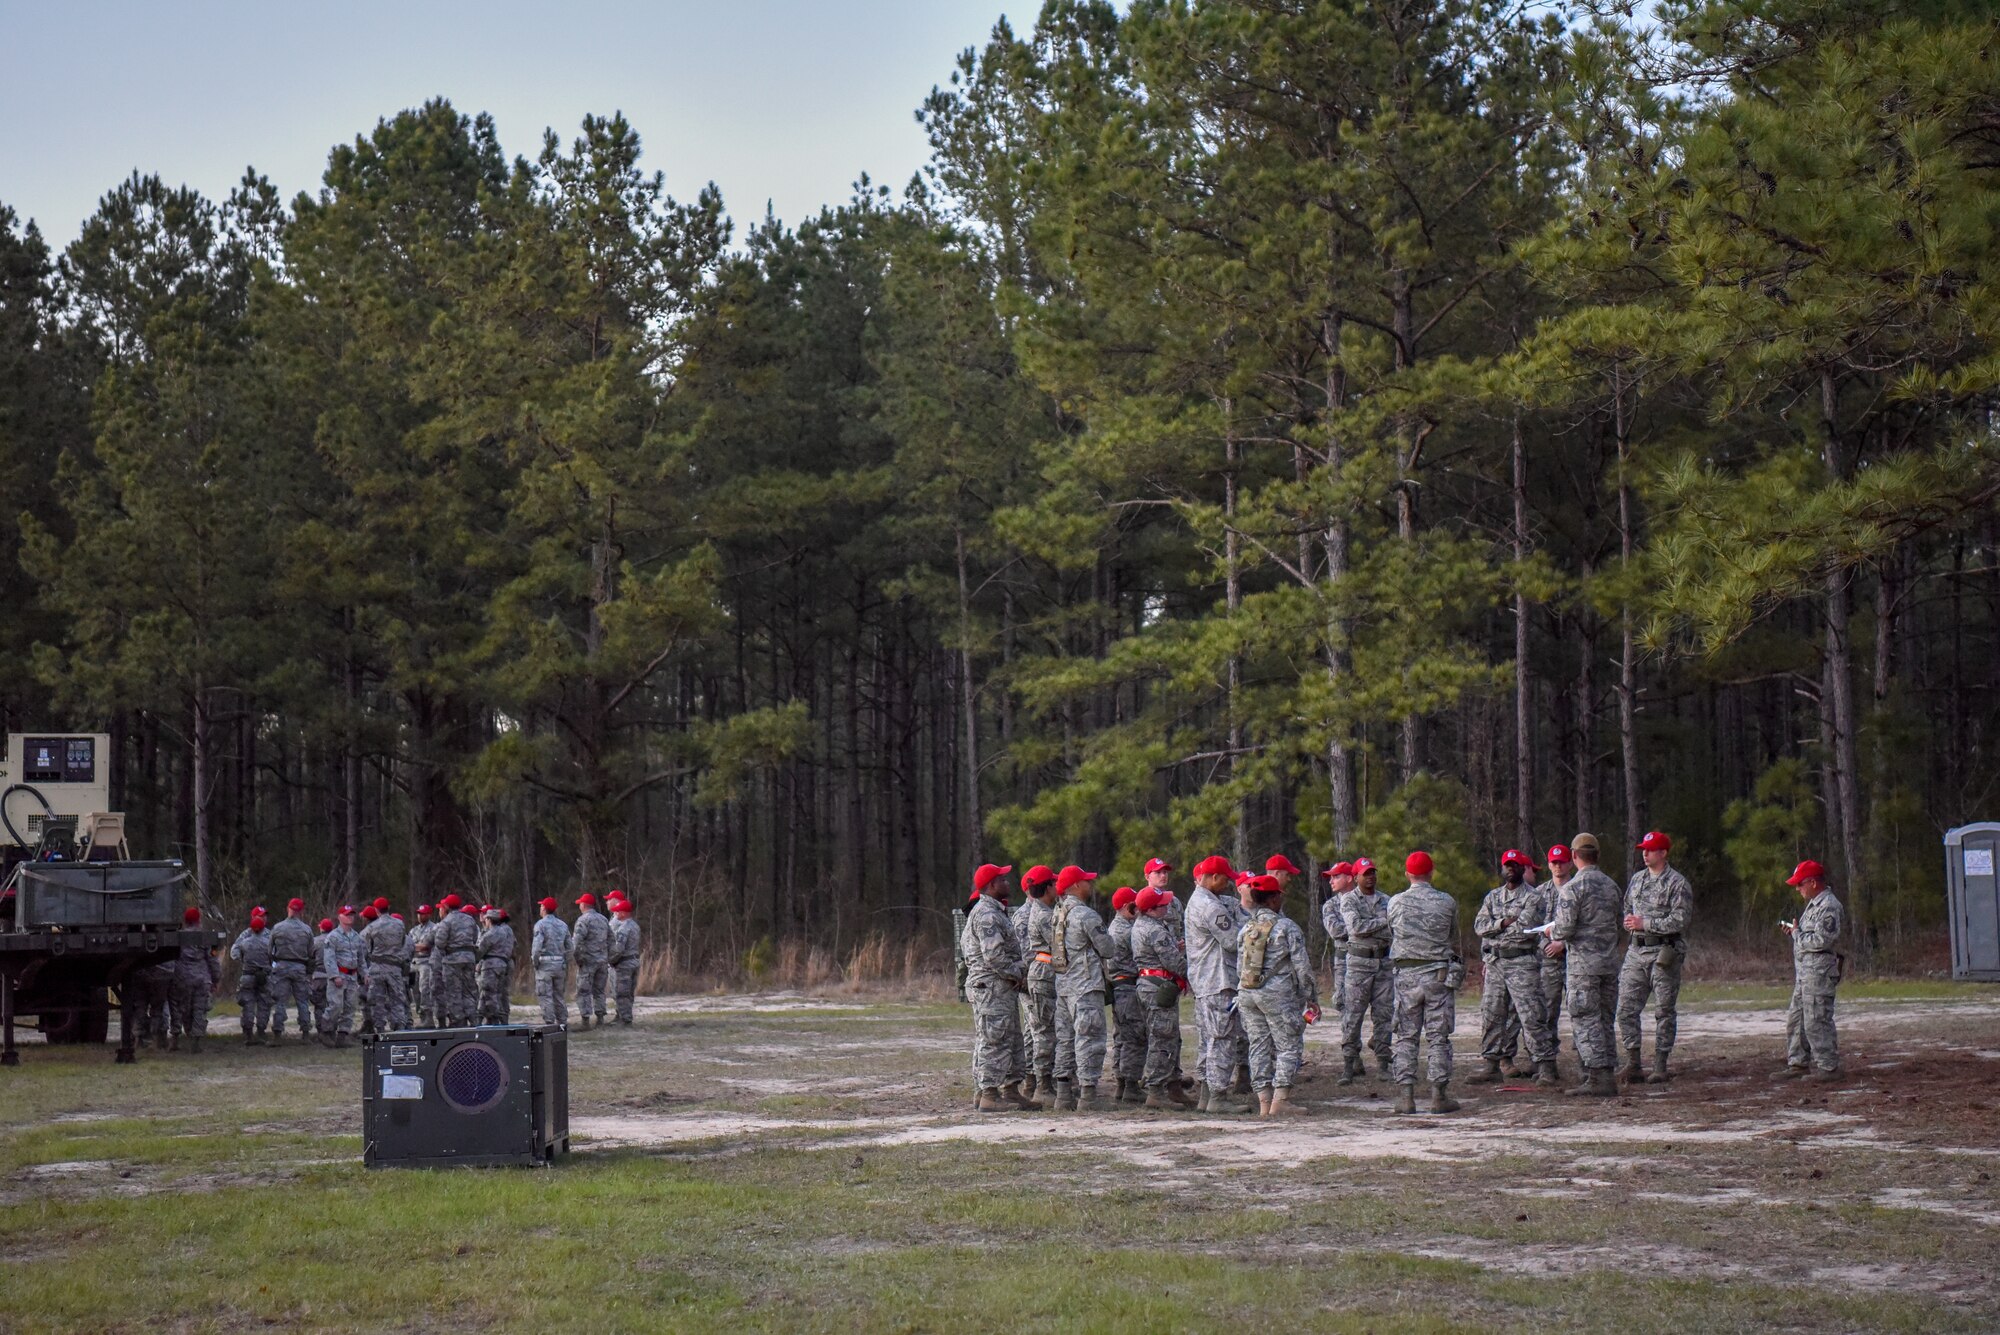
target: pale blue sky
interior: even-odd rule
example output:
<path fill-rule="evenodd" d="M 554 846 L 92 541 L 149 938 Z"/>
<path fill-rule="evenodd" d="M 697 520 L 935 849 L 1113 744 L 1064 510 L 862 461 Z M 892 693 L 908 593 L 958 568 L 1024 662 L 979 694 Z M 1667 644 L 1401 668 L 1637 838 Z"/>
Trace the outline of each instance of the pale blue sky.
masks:
<path fill-rule="evenodd" d="M 85 0 L 0 0 L 0 201 L 37 220 L 53 245 L 67 244 L 101 195 L 137 167 L 220 198 L 252 164 L 287 197 L 317 187 L 327 151 L 396 111 L 442 93 L 463 112 L 491 111 L 508 154 L 535 154 L 545 125 L 570 137 L 583 113 L 622 110 L 642 135 L 648 167 L 665 172 L 670 192 L 685 199 L 713 179 L 739 229 L 762 216 L 767 198 L 788 222 L 845 197 L 862 171 L 899 190 L 927 153 L 912 112 L 932 85 L 946 83 L 959 50 L 982 43 L 1000 14 L 1031 26 L 1039 0 L 733 0 L 729 3 L 621 0 L 571 5 L 424 0 L 249 4 L 202 0 L 96 3 Z"/>

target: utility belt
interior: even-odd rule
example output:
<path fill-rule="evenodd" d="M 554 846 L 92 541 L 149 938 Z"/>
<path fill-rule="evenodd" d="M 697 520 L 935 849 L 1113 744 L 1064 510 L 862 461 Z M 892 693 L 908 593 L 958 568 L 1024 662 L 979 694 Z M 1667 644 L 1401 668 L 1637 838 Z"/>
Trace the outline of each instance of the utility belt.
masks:
<path fill-rule="evenodd" d="M 1835 955 L 1837 952 L 1829 948 L 1827 949 L 1800 949 L 1798 953 L 1805 955 Z"/>
<path fill-rule="evenodd" d="M 1495 946 L 1492 951 L 1495 957 L 1501 959 L 1515 959 L 1531 957 L 1538 953 L 1535 947 L 1531 946 L 1523 947 L 1507 947 Z"/>
<path fill-rule="evenodd" d="M 1166 970 L 1154 968 L 1147 968 L 1140 971 L 1140 977 L 1159 979 L 1172 982 L 1182 992 L 1187 992 L 1187 983 L 1185 977 Z"/>
<path fill-rule="evenodd" d="M 355 975 L 358 971 L 358 967 L 338 966 L 338 973 L 342 975 Z"/>
<path fill-rule="evenodd" d="M 1350 954 L 1353 948 L 1345 941 L 1336 939 L 1332 942 L 1334 953 L 1338 956 L 1342 956 Z"/>
<path fill-rule="evenodd" d="M 1393 968 L 1401 970 L 1447 969 L 1452 962 L 1448 959 L 1393 959 L 1391 963 Z"/>
<path fill-rule="evenodd" d="M 308 959 L 302 958 L 297 959 L 287 958 L 281 958 L 273 960 L 273 966 L 284 964 L 294 964 L 302 966 L 307 966 L 312 962 Z"/>
<path fill-rule="evenodd" d="M 1134 983 L 1139 975 L 1131 973 L 1113 973 L 1108 975 L 1110 982 L 1114 985 L 1130 985 Z"/>
<path fill-rule="evenodd" d="M 1684 939 L 1681 934 L 1666 934 L 1634 933 L 1631 939 L 1633 944 L 1643 947 L 1671 946 L 1678 950 L 1682 947 Z"/>
<path fill-rule="evenodd" d="M 1371 959 L 1380 959 L 1386 957 L 1387 947 L 1354 945 L 1344 948 L 1341 953 L 1357 957 Z"/>

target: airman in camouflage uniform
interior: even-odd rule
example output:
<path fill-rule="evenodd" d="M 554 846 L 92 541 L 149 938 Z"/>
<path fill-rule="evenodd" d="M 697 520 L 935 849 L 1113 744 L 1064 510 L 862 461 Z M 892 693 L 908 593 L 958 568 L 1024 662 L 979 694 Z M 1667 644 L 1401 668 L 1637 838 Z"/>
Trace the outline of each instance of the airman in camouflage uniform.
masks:
<path fill-rule="evenodd" d="M 1461 1106 L 1449 1093 L 1456 994 L 1465 972 L 1457 950 L 1457 901 L 1428 882 L 1434 861 L 1420 849 L 1405 860 L 1409 886 L 1390 900 L 1387 911 L 1391 935 L 1390 958 L 1395 971 L 1396 991 L 1394 1073 L 1402 1091 L 1393 1111 L 1403 1114 L 1415 1113 L 1414 1092 L 1419 1039 L 1428 1041 L 1428 1071 L 1434 1093 L 1429 1111 L 1446 1114 Z"/>
<path fill-rule="evenodd" d="M 610 975 L 610 923 L 598 909 L 596 895 L 586 892 L 577 899 L 579 914 L 571 929 L 570 954 L 576 968 L 576 1006 L 580 1029 L 588 1030 L 594 1022 L 601 1029 L 609 1007 Z"/>
<path fill-rule="evenodd" d="M 1614 881 L 1597 867 L 1598 845 L 1595 836 L 1582 832 L 1571 841 L 1570 850 L 1578 869 L 1561 887 L 1548 952 L 1564 957 L 1573 1035 L 1584 1077 L 1568 1094 L 1602 1097 L 1615 1096 L 1613 1025 L 1616 992 L 1617 944 L 1624 897 Z"/>
<path fill-rule="evenodd" d="M 1537 937 L 1541 953 L 1541 977 L 1547 1032 L 1556 1040 L 1559 1057 L 1559 1022 L 1564 1003 L 1566 981 L 1564 960 L 1561 955 L 1550 955 L 1547 949 L 1548 936 Z M 1543 921 L 1553 923 L 1556 914 L 1560 886 L 1574 873 L 1575 865 L 1566 845 L 1558 844 L 1550 847 L 1546 855 L 1551 879 L 1538 887 L 1543 896 Z M 1533 868 L 1528 879 L 1533 883 Z"/>
<path fill-rule="evenodd" d="M 360 933 L 353 929 L 357 915 L 351 906 L 343 906 L 335 929 L 326 936 L 323 956 L 327 985 L 327 1003 L 320 1014 L 320 1031 L 323 1044 L 329 1047 L 348 1047 L 354 1022 L 357 997 L 362 986 L 366 947 Z"/>
<path fill-rule="evenodd" d="M 1114 915 L 1107 932 L 1113 952 L 1105 967 L 1111 992 L 1112 1011 L 1116 1027 L 1113 1048 L 1113 1066 L 1118 1080 L 1117 1101 L 1137 1103 L 1144 1101 L 1144 1069 L 1147 1047 L 1147 1010 L 1139 995 L 1137 966 L 1132 952 L 1132 936 L 1137 916 L 1137 892 L 1128 887 L 1119 887 L 1112 899 Z"/>
<path fill-rule="evenodd" d="M 438 1023 L 432 943 L 436 928 L 431 904 L 423 904 L 417 908 L 418 924 L 410 930 L 408 942 L 413 963 L 416 1022 L 420 1027 L 437 1027 Z"/>
<path fill-rule="evenodd" d="M 171 1019 L 174 1032 L 170 1048 L 178 1051 L 182 1035 L 188 1037 L 191 1050 L 198 1053 L 207 1028 L 207 1019 L 212 998 L 220 986 L 221 964 L 214 949 L 197 941 L 179 946 L 170 998 Z M 192 928 L 200 924 L 200 910 L 190 907 L 184 911 L 184 924 Z"/>
<path fill-rule="evenodd" d="M 1352 862 L 1340 861 L 1321 873 L 1328 881 L 1327 895 L 1321 906 L 1321 921 L 1330 947 L 1332 978 L 1332 1004 L 1337 1013 L 1343 1012 L 1346 1004 L 1346 978 L 1350 945 L 1341 904 L 1355 884 L 1356 876 Z"/>
<path fill-rule="evenodd" d="M 1057 1111 L 1101 1110 L 1106 1106 L 1097 1093 L 1107 1048 L 1105 962 L 1114 952 L 1101 916 L 1087 903 L 1088 885 L 1097 875 L 1072 865 L 1065 867 L 1057 877 L 1058 901 L 1051 911 L 1051 963 L 1056 975 L 1057 1005 L 1057 1042 L 1054 1066 Z"/>
<path fill-rule="evenodd" d="M 473 906 L 463 904 L 457 894 L 449 894 L 440 904 L 440 919 L 431 936 L 433 982 L 441 1027 L 462 1027 L 475 1023 L 477 1011 L 476 968 L 478 931 Z"/>
<path fill-rule="evenodd" d="M 1369 1045 L 1376 1057 L 1378 1073 L 1383 1077 L 1391 1075 L 1394 1026 L 1395 976 L 1388 959 L 1391 935 L 1388 917 L 1389 899 L 1376 891 L 1377 873 L 1373 862 L 1363 857 L 1354 864 L 1356 887 L 1339 898 L 1348 948 L 1346 974 L 1348 993 L 1342 1015 L 1343 1073 L 1338 1083 L 1349 1086 L 1365 1074 L 1361 1050 L 1361 1031 L 1364 1018 L 1371 1022 Z"/>
<path fill-rule="evenodd" d="M 271 940 L 266 929 L 267 920 L 263 908 L 252 910 L 248 926 L 229 947 L 229 956 L 241 966 L 236 996 L 240 1010 L 243 1039 L 246 1046 L 263 1045 L 269 1028 L 272 999 L 271 972 Z"/>
<path fill-rule="evenodd" d="M 1144 867 L 1145 881 L 1143 888 L 1153 889 L 1162 899 L 1166 910 L 1165 919 L 1177 940 L 1185 943 L 1185 913 L 1183 904 L 1170 887 L 1173 865 L 1163 859 L 1155 857 L 1148 860 Z M 1185 1077 L 1177 1050 L 1175 1059 L 1174 1080 L 1184 1094 L 1194 1083 Z"/>
<path fill-rule="evenodd" d="M 271 928 L 273 1012 L 271 1028 L 275 1039 L 283 1036 L 287 1005 L 294 1007 L 301 1040 L 310 1043 L 316 1034 L 310 975 L 312 969 L 313 931 L 303 916 L 304 900 L 295 898 L 288 903 L 288 916 Z"/>
<path fill-rule="evenodd" d="M 1795 983 L 1787 1014 L 1787 1064 L 1775 1077 L 1786 1079 L 1808 1075 L 1817 1081 L 1836 1081 L 1841 1071 L 1834 1014 L 1836 989 L 1841 978 L 1843 961 L 1836 949 L 1844 928 L 1844 907 L 1826 886 L 1825 868 L 1815 860 L 1801 862 L 1787 883 L 1798 889 L 1805 903 L 1796 920 L 1784 927 L 1793 940 Z"/>
<path fill-rule="evenodd" d="M 985 863 L 974 872 L 975 890 L 961 937 L 961 950 L 967 965 L 967 992 L 974 1018 L 973 1062 L 978 1111 L 1040 1110 L 1041 1104 L 1023 1095 L 1020 1083 L 1027 1068 L 1016 999 L 1026 984 L 1021 948 L 1004 906 L 1008 889 L 1005 879 L 1013 869 Z"/>
<path fill-rule="evenodd" d="M 1261 1116 L 1271 1117 L 1302 1111 L 1290 1102 L 1290 1093 L 1303 1058 L 1305 1025 L 1319 1017 L 1316 978 L 1304 932 L 1280 911 L 1286 888 L 1269 873 L 1247 882 L 1254 908 L 1238 934 L 1239 983 L 1238 1002 L 1246 1032 L 1251 1081 Z"/>
<path fill-rule="evenodd" d="M 1146 1090 L 1145 1106 L 1150 1109 L 1186 1108 L 1193 1105 L 1175 1078 L 1182 1043 L 1179 1019 L 1179 998 L 1187 990 L 1185 949 L 1168 921 L 1170 897 L 1150 888 L 1138 894 L 1134 905 L 1140 916 L 1134 923 L 1132 935 L 1133 958 L 1140 974 L 1139 995 L 1147 1010 L 1147 1051 L 1142 1079 Z"/>
<path fill-rule="evenodd" d="M 388 1032 L 408 1028 L 406 973 L 408 957 L 407 934 L 401 918 L 377 908 L 377 917 L 359 933 L 367 950 L 366 981 L 370 1015 L 377 1032 Z"/>
<path fill-rule="evenodd" d="M 1618 1036 L 1626 1054 L 1625 1076 L 1630 1082 L 1642 1079 L 1640 1016 L 1650 995 L 1655 1005 L 1655 1045 L 1653 1070 L 1643 1077 L 1649 1084 L 1669 1081 L 1668 1060 L 1677 1036 L 1677 999 L 1686 952 L 1685 935 L 1692 913 L 1692 890 L 1684 876 L 1667 864 L 1671 842 L 1663 832 L 1650 832 L 1638 844 L 1646 865 L 1631 878 L 1625 897 L 1623 926 L 1631 934 L 1620 975 L 1617 1011 Z"/>
<path fill-rule="evenodd" d="M 1057 1003 L 1053 957 L 1053 920 L 1055 871 L 1039 864 L 1022 874 L 1022 886 L 1029 900 L 1021 907 L 1025 933 L 1020 939 L 1026 973 L 1027 1026 L 1023 1035 L 1030 1067 L 1023 1091 L 1047 1097 L 1055 1095 L 1054 1075 L 1057 1022 Z"/>
<path fill-rule="evenodd" d="M 533 929 L 531 943 L 531 964 L 534 971 L 536 992 L 543 1024 L 567 1024 L 566 977 L 569 953 L 569 926 L 558 915 L 558 901 L 551 896 L 539 901 L 539 917 Z"/>
<path fill-rule="evenodd" d="M 514 934 L 505 908 L 491 908 L 485 917 L 486 925 L 479 935 L 476 947 L 480 1021 L 484 1025 L 504 1025 L 511 1021 L 510 987 L 515 945 Z"/>
<path fill-rule="evenodd" d="M 1188 981 L 1194 995 L 1198 1050 L 1197 1073 L 1203 1085 L 1198 1110 L 1211 1113 L 1248 1113 L 1257 1110 L 1253 1097 L 1232 1091 L 1239 1059 L 1245 1056 L 1242 1023 L 1236 1006 L 1237 978 L 1236 942 L 1244 914 L 1231 892 L 1235 875 L 1226 858 L 1214 855 L 1194 867 L 1197 884 L 1186 906 Z"/>
<path fill-rule="evenodd" d="M 1473 924 L 1480 938 L 1485 966 L 1481 1003 L 1483 1070 L 1470 1079 L 1477 1084 L 1500 1080 L 1510 1014 L 1518 1017 L 1519 1030 L 1534 1064 L 1537 1084 L 1552 1086 L 1559 1082 L 1555 1064 L 1554 1037 L 1548 1026 L 1542 992 L 1540 944 L 1529 931 L 1545 922 L 1545 900 L 1540 890 L 1526 884 L 1527 856 L 1511 848 L 1502 857 L 1503 884 L 1487 893 Z"/>
<path fill-rule="evenodd" d="M 613 920 L 610 930 L 609 966 L 613 977 L 616 1020 L 620 1025 L 629 1026 L 634 1023 L 637 977 L 641 963 L 641 932 L 629 900 L 620 897 L 612 902 Z"/>
<path fill-rule="evenodd" d="M 312 961 L 309 979 L 313 994 L 313 1005 L 315 1020 L 314 1031 L 316 1035 L 322 1031 L 328 1008 L 329 991 L 325 969 L 325 957 L 324 952 L 327 939 L 336 926 L 332 918 L 320 920 L 313 942 Z"/>
<path fill-rule="evenodd" d="M 127 975 L 126 986 L 132 989 L 136 1043 L 142 1046 L 150 1037 L 157 1050 L 166 1050 L 170 1044 L 171 1029 L 170 1008 L 177 963 L 175 957 L 167 956 L 155 963 L 132 969 Z"/>

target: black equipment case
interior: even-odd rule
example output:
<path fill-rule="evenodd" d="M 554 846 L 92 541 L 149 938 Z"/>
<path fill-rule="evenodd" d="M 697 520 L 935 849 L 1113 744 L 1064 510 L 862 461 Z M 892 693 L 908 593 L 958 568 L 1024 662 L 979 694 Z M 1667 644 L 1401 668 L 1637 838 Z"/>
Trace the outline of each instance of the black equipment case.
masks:
<path fill-rule="evenodd" d="M 563 1026 L 535 1024 L 408 1030 L 362 1036 L 364 1161 L 368 1167 L 547 1165 L 568 1151 L 567 1031 Z"/>

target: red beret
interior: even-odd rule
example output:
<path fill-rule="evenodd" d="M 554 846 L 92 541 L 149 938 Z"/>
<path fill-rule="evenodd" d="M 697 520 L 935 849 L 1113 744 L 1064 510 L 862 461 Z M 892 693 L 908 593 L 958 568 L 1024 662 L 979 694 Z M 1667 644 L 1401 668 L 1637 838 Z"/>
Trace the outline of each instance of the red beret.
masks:
<path fill-rule="evenodd" d="M 1501 856 L 1500 863 L 1503 867 L 1510 864 L 1517 864 L 1529 868 L 1536 868 L 1532 857 L 1518 849 L 1508 849 Z"/>
<path fill-rule="evenodd" d="M 1234 876 L 1234 870 L 1227 858 L 1220 855 L 1213 855 L 1197 863 L 1192 869 L 1192 874 L 1199 876 L 1215 875 Z"/>
<path fill-rule="evenodd" d="M 1418 877 L 1428 877 L 1434 869 L 1433 859 L 1425 850 L 1415 850 L 1406 857 L 1405 869 L 1407 874 Z"/>
<path fill-rule="evenodd" d="M 201 917 L 201 910 L 195 906 L 190 906 L 184 909 L 183 920 L 185 924 L 193 924 L 199 922 Z"/>
<path fill-rule="evenodd" d="M 1283 854 L 1275 854 L 1267 860 L 1266 872 L 1277 872 L 1281 871 L 1296 875 L 1302 873 L 1302 869 L 1296 866 Z"/>
<path fill-rule="evenodd" d="M 463 900 L 455 893 L 450 893 L 438 902 L 440 909 L 448 911 L 459 907 Z"/>
<path fill-rule="evenodd" d="M 469 904 L 464 904 L 460 906 L 459 911 L 475 917 L 478 916 L 479 911 L 476 906 Z"/>

